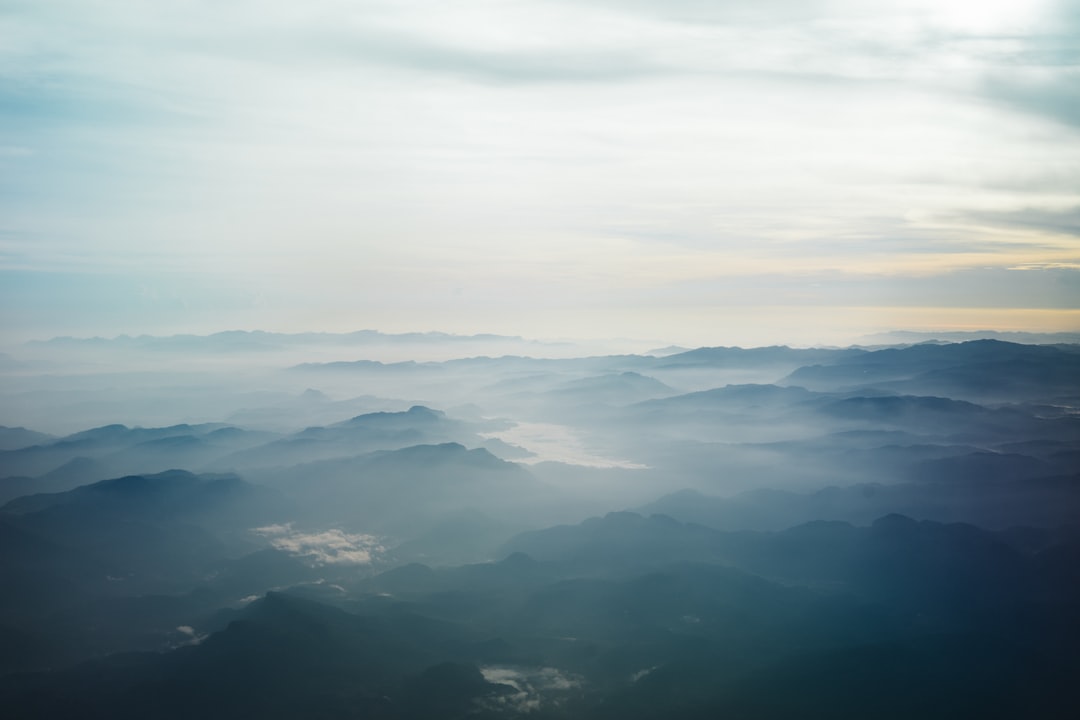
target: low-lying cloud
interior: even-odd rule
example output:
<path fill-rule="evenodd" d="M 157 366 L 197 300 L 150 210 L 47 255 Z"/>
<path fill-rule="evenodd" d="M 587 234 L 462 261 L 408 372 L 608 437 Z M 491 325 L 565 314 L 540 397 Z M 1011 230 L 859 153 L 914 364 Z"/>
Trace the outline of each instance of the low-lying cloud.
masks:
<path fill-rule="evenodd" d="M 339 529 L 332 529 L 316 532 L 304 532 L 293 528 L 291 523 L 255 527 L 252 532 L 267 538 L 273 547 L 294 556 L 305 558 L 315 565 L 370 565 L 374 557 L 384 552 L 384 548 L 377 537 L 372 535 L 347 533 Z"/>
<path fill-rule="evenodd" d="M 538 711 L 548 704 L 558 704 L 560 695 L 579 688 L 582 683 L 581 679 L 552 667 L 529 668 L 488 666 L 480 669 L 486 681 L 513 687 L 513 692 L 486 699 L 485 703 L 491 710 L 525 713 Z"/>

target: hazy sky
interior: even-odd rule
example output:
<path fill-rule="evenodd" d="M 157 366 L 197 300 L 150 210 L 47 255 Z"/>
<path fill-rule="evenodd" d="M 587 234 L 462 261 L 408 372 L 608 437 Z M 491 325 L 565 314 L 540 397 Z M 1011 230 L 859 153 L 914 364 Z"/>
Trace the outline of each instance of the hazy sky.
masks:
<path fill-rule="evenodd" d="M 482 332 L 533 336 L 633 336 L 690 344 L 840 341 L 885 328 L 1080 330 L 1080 0 L 758 0 L 738 3 L 700 0 L 213 0 L 1 0 L 0 9 L 0 316 L 5 339 L 73 334 L 208 332 L 230 328 Z"/>

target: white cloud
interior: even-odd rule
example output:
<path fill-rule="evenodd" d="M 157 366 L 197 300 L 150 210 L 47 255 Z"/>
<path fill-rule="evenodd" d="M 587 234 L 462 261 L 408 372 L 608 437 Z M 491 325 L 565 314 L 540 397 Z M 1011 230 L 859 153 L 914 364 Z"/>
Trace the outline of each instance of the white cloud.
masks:
<path fill-rule="evenodd" d="M 604 333 L 613 292 L 649 307 L 648 291 L 706 277 L 759 276 L 766 296 L 768 276 L 818 271 L 943 274 L 976 267 L 1075 261 L 1040 248 L 1041 229 L 1016 230 L 1010 238 L 1030 246 L 1028 253 L 913 253 L 869 240 L 832 253 L 821 250 L 822 238 L 937 234 L 947 242 L 981 240 L 987 229 L 947 220 L 980 210 L 1075 206 L 1080 199 L 1072 168 L 1080 167 L 1080 133 L 1067 90 L 1075 89 L 1075 20 L 1063 2 L 913 0 L 723 3 L 689 1 L 370 1 L 141 3 L 121 0 L 11 2 L 0 20 L 0 118 L 6 133 L 0 161 L 0 268 L 14 272 L 185 273 L 186 329 L 293 325 L 348 330 L 362 310 L 366 324 L 394 330 L 498 331 L 537 336 L 575 310 L 587 334 Z M 111 311 L 69 300 L 66 313 L 91 334 L 162 329 L 160 313 Z M 672 307 L 644 328 L 640 316 L 622 323 L 659 336 L 693 309 Z M 211 309 L 194 300 L 216 288 L 243 288 Z M 25 296 L 8 303 L 33 308 Z"/>
<path fill-rule="evenodd" d="M 534 712 L 546 707 L 558 705 L 562 695 L 577 688 L 581 687 L 583 680 L 579 677 L 552 667 L 519 667 L 489 666 L 480 668 L 484 678 L 487 682 L 507 685 L 513 688 L 514 692 L 484 698 L 481 702 L 487 709 L 506 712 L 527 713 Z"/>
<path fill-rule="evenodd" d="M 176 627 L 176 632 L 180 634 L 183 638 L 180 642 L 174 644 L 174 647 L 180 647 L 197 645 L 204 641 L 209 635 L 205 633 L 198 633 L 192 626 L 183 625 Z"/>
<path fill-rule="evenodd" d="M 373 559 L 385 550 L 378 538 L 372 535 L 347 533 L 339 529 L 332 529 L 316 532 L 305 532 L 294 529 L 291 523 L 256 527 L 251 531 L 267 538 L 273 547 L 295 556 L 304 558 L 316 565 L 370 565 Z"/>

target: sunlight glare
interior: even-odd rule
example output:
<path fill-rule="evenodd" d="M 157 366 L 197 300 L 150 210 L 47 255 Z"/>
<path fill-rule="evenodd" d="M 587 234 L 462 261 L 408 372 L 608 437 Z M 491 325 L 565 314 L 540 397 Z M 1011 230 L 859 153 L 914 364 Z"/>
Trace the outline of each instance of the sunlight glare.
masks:
<path fill-rule="evenodd" d="M 1043 0 L 935 0 L 924 5 L 936 22 L 955 30 L 973 34 L 988 33 L 1008 33 L 1022 30 L 1040 18 L 1047 3 Z"/>

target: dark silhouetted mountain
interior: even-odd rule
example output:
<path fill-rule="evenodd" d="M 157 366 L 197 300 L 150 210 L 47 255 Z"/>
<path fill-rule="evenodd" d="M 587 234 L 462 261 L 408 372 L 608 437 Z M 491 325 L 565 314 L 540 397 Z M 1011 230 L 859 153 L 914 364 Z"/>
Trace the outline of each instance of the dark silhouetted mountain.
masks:
<path fill-rule="evenodd" d="M 574 526 L 564 526 L 522 534 L 505 545 L 505 552 L 523 552 L 539 560 L 567 564 L 586 574 L 615 573 L 685 561 L 730 565 L 766 577 L 811 584 L 840 584 L 871 601 L 909 612 L 945 614 L 955 623 L 980 611 L 995 612 L 1021 600 L 1039 588 L 1038 571 L 1033 559 L 992 533 L 968 525 L 919 522 L 900 515 L 887 515 L 865 528 L 842 522 L 813 521 L 778 533 L 723 532 L 657 515 L 648 518 L 632 513 L 615 513 Z"/>
<path fill-rule="evenodd" d="M 98 482 L 61 493 L 32 495 L 15 499 L 2 507 L 0 511 L 10 514 L 24 515 L 62 508 L 75 508 L 83 514 L 116 518 L 138 517 L 143 519 L 176 518 L 205 512 L 225 502 L 235 502 L 237 498 L 250 496 L 255 489 L 235 476 L 197 476 L 189 472 L 176 470 L 149 476 L 130 476 Z"/>
<path fill-rule="evenodd" d="M 1053 401 L 1063 396 L 1075 397 L 1077 389 L 1075 379 L 1080 370 L 1080 354 L 1055 348 L 1060 354 L 1055 356 L 1012 359 L 931 370 L 908 380 L 885 385 L 901 391 L 925 394 L 942 394 L 984 402 Z"/>
<path fill-rule="evenodd" d="M 969 474 L 970 466 L 959 471 L 946 465 L 939 468 L 943 474 L 920 474 L 918 483 L 862 483 L 844 487 L 833 486 L 810 492 L 771 490 L 752 490 L 730 497 L 709 496 L 693 490 L 678 491 L 640 508 L 643 514 L 665 514 L 684 522 L 696 523 L 724 530 L 779 530 L 816 519 L 837 520 L 863 525 L 888 513 L 898 513 L 919 519 L 950 523 L 964 522 L 1001 530 L 1020 525 L 1055 529 L 1080 515 L 1080 476 L 1021 477 L 1017 479 Z"/>
<path fill-rule="evenodd" d="M 703 718 L 719 711 L 736 716 L 787 717 L 802 707 L 827 716 L 855 717 L 869 709 L 889 717 L 917 711 L 940 718 L 958 710 L 1005 718 L 1028 706 L 1051 718 L 1065 704 L 1075 663 L 1076 624 L 1065 625 L 1070 609 L 1045 602 L 1044 568 L 1065 564 L 1049 555 L 1028 555 L 971 526 L 924 523 L 889 515 L 862 529 L 843 523 L 810 523 L 779 533 L 720 533 L 662 518 L 620 513 L 519 538 L 550 556 L 546 561 L 516 553 L 499 562 L 440 569 L 410 564 L 362 582 L 350 613 L 277 592 L 249 605 L 201 643 L 163 654 L 119 656 L 58 672 L 26 674 L 0 679 L 0 701 L 14 717 L 55 717 L 77 707 L 87 717 L 216 717 L 251 711 L 271 717 L 482 717 L 625 718 L 648 717 Z M 663 560 L 663 548 L 683 555 L 696 546 L 702 559 L 720 552 L 736 562 Z M 783 584 L 747 573 L 751 566 Z"/>
<path fill-rule="evenodd" d="M 1057 468 L 1051 463 L 1024 455 L 1012 453 L 976 452 L 972 453 L 924 460 L 914 467 L 912 471 L 913 479 L 927 481 L 949 482 L 966 480 L 976 478 L 985 486 L 999 485 L 1003 483 L 1010 483 L 1014 491 L 1023 491 L 1023 481 L 1054 475 Z"/>
<path fill-rule="evenodd" d="M 444 564 L 458 564 L 493 558 L 496 549 L 521 530 L 521 524 L 490 516 L 474 508 L 468 508 L 459 512 L 443 513 L 425 529 L 394 546 L 393 556 L 397 562 L 411 561 Z"/>
<path fill-rule="evenodd" d="M 312 578 L 296 571 L 297 561 L 287 558 L 278 561 L 279 570 L 264 563 L 258 566 L 258 581 L 252 579 L 251 565 L 234 559 L 260 545 L 246 530 L 254 525 L 280 519 L 283 506 L 271 491 L 246 484 L 233 476 L 196 476 L 180 470 L 152 476 L 133 476 L 104 481 L 62 493 L 24 496 L 0 509 L 0 523 L 6 551 L 0 554 L 0 572 L 9 580 L 0 592 L 3 622 L 17 622 L 35 649 L 14 667 L 62 663 L 126 649 L 160 649 L 177 626 L 243 597 L 283 583 Z"/>
<path fill-rule="evenodd" d="M 96 483 L 63 493 L 23 496 L 3 506 L 0 516 L 12 526 L 47 541 L 57 548 L 84 558 L 94 558 L 97 566 L 108 570 L 96 579 L 105 586 L 120 579 L 135 587 L 170 589 L 175 582 L 188 583 L 207 567 L 241 549 L 251 547 L 251 541 L 245 538 L 246 528 L 278 519 L 283 505 L 271 491 L 249 485 L 234 476 L 196 476 L 181 470 L 150 476 L 131 476 Z M 51 570 L 43 564 L 40 570 L 47 575 Z M 64 576 L 66 571 L 63 567 L 53 575 Z"/>
<path fill-rule="evenodd" d="M 124 655 L 56 674 L 23 675 L 17 683 L 0 684 L 0 694 L 13 717 L 60 717 L 78 708 L 82 717 L 136 718 L 229 717 L 252 714 L 262 717 L 382 718 L 463 717 L 473 709 L 473 699 L 506 690 L 483 680 L 476 666 L 467 660 L 473 637 L 461 628 L 402 613 L 375 618 L 357 616 L 294 597 L 272 593 L 253 604 L 227 628 L 195 646 L 160 655 Z"/>
<path fill-rule="evenodd" d="M 723 562 L 725 536 L 715 530 L 701 526 L 685 525 L 665 516 L 644 517 L 635 513 L 610 513 L 602 518 L 590 518 L 577 525 L 564 525 L 542 530 L 523 533 L 509 541 L 502 549 L 503 553 L 519 552 L 540 560 L 569 564 L 587 573 L 623 573 L 632 569 L 652 568 L 675 562 Z"/>
<path fill-rule="evenodd" d="M 914 647 L 897 643 L 858 646 L 805 654 L 750 673 L 741 682 L 715 699 L 708 711 L 723 716 L 765 718 L 788 718 L 797 716 L 845 718 L 951 718 L 955 717 L 1010 718 L 1025 715 L 1035 706 L 1045 706 L 1040 679 L 1024 662 L 1032 660 L 1032 653 L 1010 643 L 986 638 L 951 637 L 934 642 L 917 643 Z"/>
<path fill-rule="evenodd" d="M 357 587 L 367 592 L 386 593 L 413 600 L 430 593 L 464 593 L 489 594 L 503 598 L 510 594 L 521 597 L 549 583 L 564 580 L 567 576 L 566 569 L 550 563 L 541 563 L 522 553 L 512 553 L 499 561 L 433 568 L 419 563 L 412 563 L 392 569 L 362 581 Z"/>

